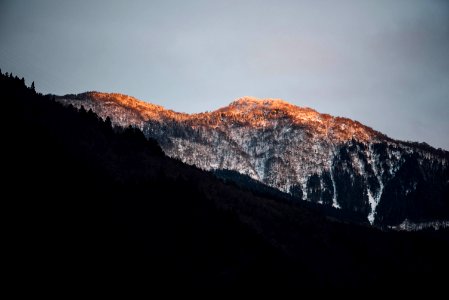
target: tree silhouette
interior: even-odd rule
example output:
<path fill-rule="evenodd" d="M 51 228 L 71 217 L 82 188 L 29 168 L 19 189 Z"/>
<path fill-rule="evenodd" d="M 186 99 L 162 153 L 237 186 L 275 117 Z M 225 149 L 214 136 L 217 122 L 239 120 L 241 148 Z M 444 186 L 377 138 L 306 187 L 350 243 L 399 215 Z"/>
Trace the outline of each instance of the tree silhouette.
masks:
<path fill-rule="evenodd" d="M 105 124 L 107 127 L 108 128 L 112 128 L 112 124 L 111 119 L 108 115 L 105 120 Z"/>

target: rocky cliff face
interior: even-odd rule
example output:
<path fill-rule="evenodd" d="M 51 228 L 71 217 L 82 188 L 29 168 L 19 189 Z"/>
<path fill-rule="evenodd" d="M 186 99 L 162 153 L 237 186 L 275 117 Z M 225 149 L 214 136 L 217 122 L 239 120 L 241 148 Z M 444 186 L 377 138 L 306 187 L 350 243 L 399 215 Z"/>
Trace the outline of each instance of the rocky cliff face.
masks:
<path fill-rule="evenodd" d="M 77 95 L 68 95 L 56 98 L 60 102 L 92 110 L 105 119 L 108 115 L 114 124 L 122 126 L 135 126 L 140 128 L 146 136 L 156 138 L 167 155 L 207 170 L 224 169 L 234 170 L 288 193 L 299 199 L 318 203 L 356 212 L 365 216 L 370 223 L 381 225 L 399 225 L 406 219 L 415 222 L 427 222 L 449 219 L 449 153 L 423 144 L 396 141 L 370 128 L 352 120 L 319 113 L 309 108 L 302 108 L 277 99 L 257 99 L 250 97 L 240 98 L 229 105 L 212 112 L 189 115 L 175 112 L 124 95 L 91 92 Z"/>

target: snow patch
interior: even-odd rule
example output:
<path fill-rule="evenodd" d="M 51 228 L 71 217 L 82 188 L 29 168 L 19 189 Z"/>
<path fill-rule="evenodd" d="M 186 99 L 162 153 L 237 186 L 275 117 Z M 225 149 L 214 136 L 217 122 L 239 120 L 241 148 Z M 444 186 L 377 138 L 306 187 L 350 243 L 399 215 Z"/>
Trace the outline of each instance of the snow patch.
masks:
<path fill-rule="evenodd" d="M 337 192 L 335 180 L 334 181 L 333 168 L 331 164 L 330 171 L 330 175 L 333 187 L 333 193 L 332 206 L 335 208 L 339 209 L 341 208 L 340 206 L 337 202 Z"/>
<path fill-rule="evenodd" d="M 381 176 L 380 172 L 377 167 L 377 163 L 378 163 L 377 157 L 374 153 L 372 144 L 370 144 L 369 147 L 369 151 L 366 153 L 368 160 L 372 167 L 372 169 L 378 181 L 379 185 L 379 190 L 376 195 L 373 195 L 369 188 L 367 188 L 368 199 L 370 204 L 371 210 L 368 216 L 368 219 L 371 225 L 374 224 L 376 212 L 377 205 L 379 204 L 383 191 L 384 187 Z"/>
<path fill-rule="evenodd" d="M 371 208 L 371 210 L 368 216 L 368 220 L 372 226 L 375 220 L 376 208 L 378 203 L 374 197 L 373 196 L 370 190 L 368 189 L 367 191 L 369 203 Z"/>
<path fill-rule="evenodd" d="M 401 224 L 394 226 L 387 226 L 391 229 L 399 231 L 419 231 L 421 230 L 433 228 L 435 230 L 443 229 L 445 228 L 449 228 L 449 221 L 438 221 L 422 222 L 416 223 L 411 221 L 407 219 L 405 219 Z"/>

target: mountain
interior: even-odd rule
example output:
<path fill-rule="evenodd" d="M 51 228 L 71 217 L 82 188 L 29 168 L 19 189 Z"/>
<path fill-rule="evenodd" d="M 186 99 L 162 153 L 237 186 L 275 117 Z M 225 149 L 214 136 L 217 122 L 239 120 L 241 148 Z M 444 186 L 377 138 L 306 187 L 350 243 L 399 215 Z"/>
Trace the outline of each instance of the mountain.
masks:
<path fill-rule="evenodd" d="M 116 293 L 122 289 L 128 294 L 134 291 L 146 295 L 162 292 L 214 289 L 259 292 L 270 290 L 279 291 L 332 288 L 366 288 L 372 291 L 391 290 L 409 291 L 411 287 L 435 291 L 446 287 L 449 249 L 448 229 L 403 232 L 350 223 L 324 214 L 309 202 L 284 199 L 280 192 L 261 184 L 247 176 L 231 171 L 218 170 L 212 173 L 186 164 L 166 156 L 154 140 L 145 138 L 140 129 L 113 127 L 109 119 L 103 120 L 91 111 L 63 105 L 26 87 L 23 80 L 0 73 L 0 92 L 3 108 L 8 117 L 8 125 L 4 127 L 3 185 L 4 199 L 4 237 L 6 285 L 20 293 L 25 286 L 34 292 L 81 292 Z M 240 176 L 238 184 L 217 178 L 217 172 L 222 179 Z M 241 188 L 247 186 L 248 181 L 254 188 Z"/>
<path fill-rule="evenodd" d="M 89 92 L 81 94 L 57 97 L 57 101 L 69 105 L 91 109 L 103 118 L 110 117 L 113 124 L 123 126 L 133 126 L 142 130 L 146 136 L 156 139 L 167 155 L 205 170 L 233 170 L 287 193 L 299 199 L 357 213 L 373 224 L 381 226 L 398 226 L 407 223 L 407 228 L 431 223 L 446 224 L 449 219 L 449 152 L 422 144 L 395 140 L 356 121 L 319 113 L 312 109 L 299 107 L 279 99 L 260 99 L 245 97 L 238 99 L 227 106 L 211 112 L 192 114 L 179 113 L 120 94 Z"/>

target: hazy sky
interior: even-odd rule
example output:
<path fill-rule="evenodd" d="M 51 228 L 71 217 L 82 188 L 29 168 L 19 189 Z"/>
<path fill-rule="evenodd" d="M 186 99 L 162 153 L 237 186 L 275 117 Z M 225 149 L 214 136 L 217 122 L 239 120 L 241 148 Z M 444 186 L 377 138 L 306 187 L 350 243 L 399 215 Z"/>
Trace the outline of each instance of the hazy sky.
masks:
<path fill-rule="evenodd" d="M 449 0 L 297 1 L 242 1 L 92 1 L 44 1 L 0 0 L 0 69 L 36 82 L 36 89 L 44 93 L 67 94 L 92 90 L 125 93 L 181 112 L 197 112 L 216 109 L 241 96 L 282 98 L 297 105 L 311 107 L 319 111 L 358 120 L 395 138 L 406 140 L 424 141 L 434 146 L 449 149 Z"/>

